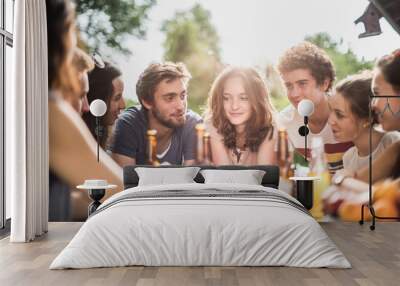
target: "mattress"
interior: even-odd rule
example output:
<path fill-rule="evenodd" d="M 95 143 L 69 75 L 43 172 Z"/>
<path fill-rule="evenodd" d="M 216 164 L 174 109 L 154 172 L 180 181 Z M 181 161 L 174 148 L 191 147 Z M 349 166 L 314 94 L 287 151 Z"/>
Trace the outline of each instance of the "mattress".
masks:
<path fill-rule="evenodd" d="M 193 184 L 185 184 L 142 186 L 128 189 L 109 198 L 98 209 L 83 225 L 75 236 L 50 265 L 51 269 L 106 267 L 114 267 L 138 265 L 151 266 L 276 266 L 350 268 L 350 263 L 303 206 L 295 199 L 283 192 L 275 189 L 256 185 L 222 184 Z"/>

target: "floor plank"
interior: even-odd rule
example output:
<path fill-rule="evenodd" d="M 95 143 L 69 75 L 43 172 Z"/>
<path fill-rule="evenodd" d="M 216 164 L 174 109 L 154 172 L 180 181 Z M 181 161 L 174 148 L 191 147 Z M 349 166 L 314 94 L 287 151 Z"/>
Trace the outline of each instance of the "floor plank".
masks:
<path fill-rule="evenodd" d="M 360 226 L 355 223 L 331 222 L 321 224 L 330 237 L 343 252 L 352 264 L 353 269 L 315 269 L 280 267 L 127 267 L 75 270 L 64 270 L 50 271 L 48 267 L 57 254 L 64 248 L 81 226 L 81 223 L 49 223 L 49 233 L 28 244 L 20 243 L 10 243 L 8 238 L 0 239 L 0 285 L 4 286 L 13 285 L 64 285 L 68 286 L 77 285 L 125 285 L 148 286 L 178 286 L 183 285 L 214 286 L 218 285 L 241 286 L 253 285 L 257 286 L 274 285 L 338 285 L 385 286 L 398 285 L 398 273 L 400 273 L 400 224 L 396 222 L 379 222 L 374 232 L 369 230 L 368 225 Z"/>

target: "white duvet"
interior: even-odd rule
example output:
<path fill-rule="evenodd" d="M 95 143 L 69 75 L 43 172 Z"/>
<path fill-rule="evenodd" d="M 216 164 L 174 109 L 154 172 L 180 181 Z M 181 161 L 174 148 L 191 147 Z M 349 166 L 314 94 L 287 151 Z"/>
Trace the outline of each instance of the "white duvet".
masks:
<path fill-rule="evenodd" d="M 351 268 L 350 263 L 313 218 L 294 204 L 299 204 L 297 201 L 279 190 L 252 185 L 212 184 L 194 184 L 187 184 L 156 186 L 135 187 L 115 195 L 102 204 L 96 214 L 89 218 L 72 240 L 50 265 L 50 269 L 108 267 L 135 265 L 156 266 L 278 266 Z M 147 198 L 121 200 L 121 198 L 157 191 L 164 192 L 174 190 L 187 191 L 199 193 L 233 191 L 241 193 L 241 197 L 231 196 L 224 197 L 194 196 Z M 267 195 L 272 195 L 271 199 L 252 197 L 250 191 L 263 191 Z M 290 200 L 291 204 L 283 202 Z"/>

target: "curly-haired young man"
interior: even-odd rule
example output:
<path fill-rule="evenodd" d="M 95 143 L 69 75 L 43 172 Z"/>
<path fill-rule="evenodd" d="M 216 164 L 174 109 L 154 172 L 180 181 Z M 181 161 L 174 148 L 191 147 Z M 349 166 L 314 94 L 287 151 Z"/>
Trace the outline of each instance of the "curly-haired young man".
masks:
<path fill-rule="evenodd" d="M 314 112 L 309 118 L 309 126 L 310 132 L 308 138 L 308 147 L 314 137 L 319 136 L 323 138 L 326 156 L 330 171 L 333 172 L 343 167 L 342 158 L 344 152 L 353 145 L 350 143 L 339 143 L 334 138 L 331 128 L 328 123 L 328 118 L 330 113 L 327 95 L 331 89 L 335 78 L 335 70 L 332 62 L 327 53 L 315 45 L 309 42 L 303 42 L 288 49 L 281 57 L 279 61 L 278 68 L 287 90 L 287 95 L 291 105 L 280 112 L 278 120 L 279 124 L 287 130 L 289 138 L 295 149 L 304 156 L 306 151 L 309 159 L 310 150 L 304 150 L 304 139 L 298 132 L 299 127 L 303 125 L 304 120 L 297 112 L 297 107 L 300 101 L 304 99 L 308 99 L 312 101 L 315 107 Z"/>
<path fill-rule="evenodd" d="M 147 164 L 147 130 L 154 128 L 157 132 L 157 158 L 160 163 L 179 164 L 191 165 L 195 160 L 196 136 L 195 125 L 201 121 L 201 116 L 187 109 L 187 85 L 191 76 L 183 64 L 167 62 L 150 64 L 141 75 L 136 85 L 136 93 L 141 104 L 141 108 L 133 107 L 126 110 L 117 120 L 111 144 L 112 157 L 121 166 L 140 164 Z"/>

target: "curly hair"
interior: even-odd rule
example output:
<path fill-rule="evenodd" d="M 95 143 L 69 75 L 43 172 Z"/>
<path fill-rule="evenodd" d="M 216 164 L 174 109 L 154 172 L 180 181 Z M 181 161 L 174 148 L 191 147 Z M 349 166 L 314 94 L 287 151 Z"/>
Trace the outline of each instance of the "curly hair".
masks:
<path fill-rule="evenodd" d="M 303 42 L 299 44 L 290 48 L 280 57 L 278 65 L 278 69 L 281 73 L 285 73 L 290 72 L 297 69 L 306 69 L 310 70 L 311 74 L 315 79 L 318 85 L 322 85 L 325 80 L 329 79 L 329 85 L 326 91 L 328 91 L 331 89 L 336 76 L 334 67 L 332 62 L 328 55 L 324 50 L 313 44 L 309 42 Z"/>
<path fill-rule="evenodd" d="M 386 55 L 381 58 L 377 61 L 376 65 L 382 72 L 384 78 L 388 83 L 392 85 L 395 91 L 400 92 L 400 49 L 397 49 L 389 55 Z"/>
<path fill-rule="evenodd" d="M 260 74 L 254 68 L 232 67 L 226 67 L 217 77 L 213 83 L 208 96 L 208 106 L 206 112 L 206 120 L 210 120 L 217 130 L 223 137 L 225 146 L 229 149 L 236 148 L 236 131 L 234 125 L 232 125 L 226 116 L 223 104 L 223 94 L 226 81 L 230 78 L 238 76 L 243 80 L 245 90 L 248 95 L 251 108 L 251 115 L 249 119 L 246 123 L 246 135 L 245 146 L 249 148 L 252 152 L 257 152 L 260 145 L 268 135 L 271 140 L 273 133 L 273 117 L 274 109 L 270 101 L 266 85 Z"/>
<path fill-rule="evenodd" d="M 176 79 L 185 79 L 185 84 L 190 80 L 191 76 L 185 65 L 182 63 L 178 63 L 166 62 L 164 63 L 153 63 L 148 66 L 143 72 L 140 76 L 138 81 L 136 85 L 136 93 L 140 103 L 143 107 L 143 100 L 147 102 L 152 102 L 154 98 L 154 93 L 156 89 L 158 84 L 164 80 L 167 80 L 168 82 L 172 81 Z"/>

